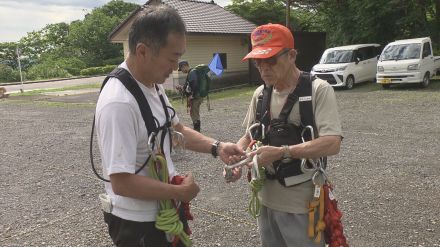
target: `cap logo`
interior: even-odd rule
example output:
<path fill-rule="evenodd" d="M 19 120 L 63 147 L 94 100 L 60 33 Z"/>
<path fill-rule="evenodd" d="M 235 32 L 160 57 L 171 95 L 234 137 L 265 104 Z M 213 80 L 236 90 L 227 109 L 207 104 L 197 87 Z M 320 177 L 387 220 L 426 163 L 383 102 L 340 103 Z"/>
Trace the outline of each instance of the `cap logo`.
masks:
<path fill-rule="evenodd" d="M 255 55 L 264 55 L 269 54 L 272 50 L 272 48 L 267 48 L 267 49 L 252 51 L 252 54 Z"/>
<path fill-rule="evenodd" d="M 272 32 L 269 30 L 263 29 L 259 29 L 261 30 L 256 30 L 252 35 L 252 46 L 259 46 L 264 44 L 268 42 L 272 39 Z"/>

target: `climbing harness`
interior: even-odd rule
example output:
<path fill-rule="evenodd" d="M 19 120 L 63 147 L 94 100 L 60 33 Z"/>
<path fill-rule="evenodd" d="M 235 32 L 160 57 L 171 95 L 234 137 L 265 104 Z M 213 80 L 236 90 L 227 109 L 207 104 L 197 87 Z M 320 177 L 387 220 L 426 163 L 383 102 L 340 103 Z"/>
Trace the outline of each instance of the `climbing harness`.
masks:
<path fill-rule="evenodd" d="M 265 131 L 257 129 L 254 136 L 260 140 L 265 145 L 277 146 L 278 147 L 285 145 L 295 145 L 304 142 L 305 136 L 310 140 L 309 132 L 304 130 L 308 126 L 315 126 L 315 122 L 313 113 L 312 96 L 312 82 L 314 77 L 307 73 L 301 73 L 297 85 L 293 91 L 287 96 L 286 101 L 281 110 L 277 118 L 271 118 L 270 109 L 271 98 L 273 87 L 264 87 L 262 94 L 258 96 L 256 116 L 256 121 L 268 127 Z M 293 158 L 284 158 L 273 162 L 273 169 L 266 169 L 266 177 L 271 180 L 276 179 L 282 185 L 286 187 L 294 186 L 311 180 L 313 173 L 312 166 L 308 160 L 302 160 Z M 298 126 L 288 121 L 293 107 L 297 102 L 299 106 L 300 125 Z M 321 159 L 325 164 L 326 160 L 325 157 Z"/>
<path fill-rule="evenodd" d="M 166 119 L 166 123 L 161 126 L 157 118 L 153 115 L 147 100 L 137 82 L 127 70 L 118 66 L 104 79 L 100 91 L 101 92 L 110 78 L 116 77 L 133 96 L 137 102 L 148 133 L 157 133 L 162 130 L 161 141 L 163 142 L 168 131 L 170 132 L 169 138 L 172 152 L 172 139 L 173 130 L 171 126 L 171 119 L 175 117 L 176 113 L 174 109 L 166 104 L 163 95 L 161 94 L 157 85 L 154 86 L 159 96 L 160 100 L 163 107 Z M 106 182 L 111 182 L 98 173 L 95 167 L 93 158 L 93 140 L 95 124 L 95 115 L 93 118 L 89 149 L 92 170 L 99 179 Z M 138 174 L 141 170 L 145 168 L 151 157 L 149 155 L 143 165 L 134 172 Z M 153 138 L 157 137 L 154 134 Z"/>
<path fill-rule="evenodd" d="M 154 179 L 167 183 L 178 184 L 182 183 L 184 177 L 174 176 L 170 182 L 167 163 L 164 154 L 163 144 L 167 134 L 169 134 L 170 148 L 171 153 L 174 146 L 185 146 L 185 141 L 182 133 L 175 131 L 171 125 L 171 119 L 175 117 L 175 110 L 166 104 L 163 95 L 161 94 L 157 85 L 155 87 L 160 99 L 165 115 L 165 123 L 161 126 L 158 120 L 153 114 L 147 100 L 138 84 L 128 71 L 122 68 L 117 68 L 107 76 L 102 85 L 101 92 L 110 78 L 115 77 L 120 81 L 133 96 L 137 102 L 147 130 L 149 134 L 146 152 L 148 156 L 144 164 L 134 172 L 138 174 L 147 164 L 149 169 L 149 176 Z M 164 231 L 168 235 L 174 235 L 173 243 L 173 247 L 180 241 L 187 247 L 192 245 L 191 241 L 188 236 L 191 232 L 186 220 L 192 220 L 192 216 L 189 211 L 189 204 L 183 202 L 179 205 L 171 199 L 169 200 L 159 200 L 159 212 L 155 225 L 157 229 Z M 94 166 L 92 149 L 95 118 L 94 116 L 92 127 L 90 143 L 90 156 L 92 169 L 96 176 L 102 180 L 107 182 L 111 182 L 99 175 Z"/>

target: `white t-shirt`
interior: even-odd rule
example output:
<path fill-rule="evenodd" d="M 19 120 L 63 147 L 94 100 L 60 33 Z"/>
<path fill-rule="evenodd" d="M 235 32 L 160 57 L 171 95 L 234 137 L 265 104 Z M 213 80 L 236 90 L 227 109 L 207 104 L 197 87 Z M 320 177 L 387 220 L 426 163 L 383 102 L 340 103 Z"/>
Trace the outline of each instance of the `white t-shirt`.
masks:
<path fill-rule="evenodd" d="M 99 97 L 96 108 L 96 129 L 98 142 L 101 154 L 104 178 L 108 179 L 110 174 L 121 173 L 133 173 L 141 167 L 148 157 L 147 153 L 148 133 L 137 102 L 134 97 L 117 78 L 111 78 L 106 84 Z M 121 218 L 128 220 L 143 222 L 148 222 L 155 221 L 158 210 L 158 202 L 155 200 L 142 200 L 116 195 L 113 191 L 110 183 L 105 183 L 105 189 L 107 194 L 111 196 L 113 207 L 112 214 Z M 159 94 L 163 94 L 166 104 L 170 106 L 170 104 L 162 86 L 158 85 L 159 89 L 159 93 L 157 92 L 155 87 L 149 88 L 138 82 L 137 82 L 148 102 L 153 114 L 159 122 L 161 126 L 165 123 L 166 118 Z M 167 133 L 163 144 L 169 172 L 170 178 L 177 174 L 170 156 L 170 148 L 169 137 Z M 148 176 L 148 168 L 147 166 L 138 173 L 137 175 Z M 179 120 L 176 115 L 172 120 L 172 125 L 178 124 Z M 118 66 L 129 70 L 125 62 Z M 169 111 L 171 117 L 173 114 L 170 109 Z M 156 139 L 160 139 L 160 133 Z"/>

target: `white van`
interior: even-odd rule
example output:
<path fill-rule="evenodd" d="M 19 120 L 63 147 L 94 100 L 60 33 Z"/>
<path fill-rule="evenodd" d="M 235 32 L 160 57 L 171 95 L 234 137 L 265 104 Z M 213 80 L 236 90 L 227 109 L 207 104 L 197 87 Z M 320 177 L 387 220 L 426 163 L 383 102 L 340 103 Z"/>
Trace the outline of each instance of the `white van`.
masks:
<path fill-rule="evenodd" d="M 377 67 L 377 83 L 381 84 L 384 88 L 388 88 L 391 84 L 410 83 L 418 83 L 423 87 L 428 87 L 430 80 L 435 75 L 440 66 L 440 57 L 433 57 L 431 39 L 427 37 L 422 38 L 399 40 L 389 43 L 384 49 L 379 59 Z"/>
<path fill-rule="evenodd" d="M 358 45 L 353 45 L 330 48 L 325 50 L 318 64 L 313 67 L 311 73 L 324 80 L 325 80 L 334 87 L 344 86 L 348 89 L 353 88 L 355 83 L 367 81 L 374 81 L 376 74 L 376 68 L 378 59 L 381 49 L 379 44 L 356 44 Z"/>

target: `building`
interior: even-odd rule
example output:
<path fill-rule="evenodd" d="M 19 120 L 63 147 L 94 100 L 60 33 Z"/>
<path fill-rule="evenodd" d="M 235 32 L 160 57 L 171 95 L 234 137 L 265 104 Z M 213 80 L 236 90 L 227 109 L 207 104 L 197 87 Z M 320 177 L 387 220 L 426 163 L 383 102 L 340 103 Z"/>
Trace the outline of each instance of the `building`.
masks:
<path fill-rule="evenodd" d="M 134 11 L 119 25 L 113 30 L 109 37 L 111 42 L 123 44 L 125 57 L 128 53 L 128 32 L 135 16 L 139 12 L 143 6 L 158 4 L 166 4 L 176 9 L 186 23 L 187 31 L 187 49 L 182 59 L 188 61 L 192 67 L 199 64 L 208 64 L 215 53 L 219 53 L 224 68 L 224 72 L 219 79 L 214 74 L 211 88 L 235 84 L 243 84 L 249 82 L 249 73 L 250 67 L 249 62 L 242 62 L 241 60 L 249 51 L 250 34 L 256 25 L 224 9 L 212 1 L 206 2 L 191 0 L 151 0 Z M 174 88 L 177 83 L 183 83 L 187 75 L 177 71 L 174 71 L 167 80 L 164 85 L 165 88 L 170 89 Z"/>

